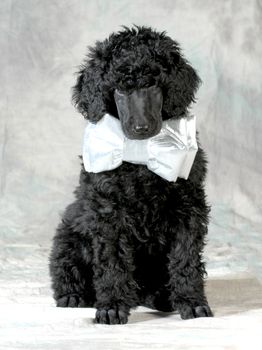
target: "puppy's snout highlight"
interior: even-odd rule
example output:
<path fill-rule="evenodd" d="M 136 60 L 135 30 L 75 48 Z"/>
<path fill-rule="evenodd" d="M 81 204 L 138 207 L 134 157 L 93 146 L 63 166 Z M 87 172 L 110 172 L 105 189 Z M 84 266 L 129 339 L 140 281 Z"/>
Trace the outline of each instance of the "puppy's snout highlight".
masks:
<path fill-rule="evenodd" d="M 143 134 L 148 132 L 149 128 L 150 127 L 146 124 L 142 124 L 144 125 L 136 125 L 134 128 L 134 132 L 137 134 Z"/>

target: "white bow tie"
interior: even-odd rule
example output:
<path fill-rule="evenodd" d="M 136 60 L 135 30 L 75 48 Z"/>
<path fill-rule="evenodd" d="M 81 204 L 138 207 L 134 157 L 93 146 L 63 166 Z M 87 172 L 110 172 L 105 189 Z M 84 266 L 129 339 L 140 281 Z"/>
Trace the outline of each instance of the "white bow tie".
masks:
<path fill-rule="evenodd" d="M 85 171 L 97 173 L 114 169 L 121 165 L 123 161 L 130 162 L 130 163 L 147 165 L 148 169 L 165 179 L 169 181 L 176 181 L 177 177 L 187 179 L 189 175 L 198 148 L 196 138 L 196 120 L 195 116 L 189 116 L 179 119 L 173 118 L 163 122 L 161 130 L 156 136 L 143 140 L 130 140 L 124 134 L 119 120 L 109 114 L 105 114 L 102 119 L 95 124 L 89 122 L 85 128 L 83 150 L 83 159 Z"/>

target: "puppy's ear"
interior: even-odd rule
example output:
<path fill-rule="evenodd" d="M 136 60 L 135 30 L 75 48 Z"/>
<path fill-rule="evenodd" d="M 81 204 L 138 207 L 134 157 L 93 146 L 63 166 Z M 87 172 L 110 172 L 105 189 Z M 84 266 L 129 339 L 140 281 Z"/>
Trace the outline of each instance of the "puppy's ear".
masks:
<path fill-rule="evenodd" d="M 193 102 L 195 102 L 195 94 L 201 82 L 200 78 L 196 72 L 191 66 L 183 57 L 180 53 L 176 52 L 173 56 L 173 62 L 171 72 L 168 79 L 166 92 L 164 100 L 163 109 L 168 118 L 173 117 L 179 117 L 183 115 L 186 111 L 189 105 Z"/>
<path fill-rule="evenodd" d="M 73 88 L 72 101 L 77 109 L 84 117 L 92 122 L 97 122 L 106 112 L 106 107 L 105 103 L 106 97 L 102 94 L 104 94 L 103 89 L 102 71 L 103 65 L 100 65 L 98 60 L 91 59 L 90 61 L 86 61 L 84 65 L 82 65 L 78 75 L 76 84 Z"/>

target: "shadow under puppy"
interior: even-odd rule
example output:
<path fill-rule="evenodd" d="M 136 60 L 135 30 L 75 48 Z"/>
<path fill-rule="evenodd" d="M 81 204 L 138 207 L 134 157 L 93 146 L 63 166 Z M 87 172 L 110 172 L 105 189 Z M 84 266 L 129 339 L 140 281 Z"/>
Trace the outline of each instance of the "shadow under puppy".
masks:
<path fill-rule="evenodd" d="M 207 163 L 204 153 L 199 144 L 188 179 L 178 177 L 175 182 L 169 181 L 153 172 L 144 164 L 136 164 L 124 161 L 114 169 L 97 172 L 88 171 L 82 166 L 79 185 L 75 191 L 76 201 L 67 207 L 53 241 L 53 245 L 50 257 L 50 271 L 55 299 L 58 307 L 97 307 L 96 322 L 107 324 L 127 323 L 130 309 L 140 305 L 163 311 L 177 310 L 183 319 L 212 316 L 204 291 L 205 266 L 202 260 L 202 253 L 207 232 L 209 208 L 206 202 L 204 187 Z M 77 82 L 73 90 L 73 100 L 78 110 L 89 120 L 91 127 L 99 125 L 105 115 L 110 115 L 113 121 L 118 122 L 126 139 L 136 141 L 149 139 L 158 135 L 164 123 L 187 117 L 189 104 L 194 102 L 194 96 L 200 81 L 195 71 L 184 58 L 177 43 L 165 34 L 157 32 L 147 27 L 136 27 L 129 29 L 125 27 L 122 31 L 113 34 L 103 42 L 97 42 L 79 71 Z"/>

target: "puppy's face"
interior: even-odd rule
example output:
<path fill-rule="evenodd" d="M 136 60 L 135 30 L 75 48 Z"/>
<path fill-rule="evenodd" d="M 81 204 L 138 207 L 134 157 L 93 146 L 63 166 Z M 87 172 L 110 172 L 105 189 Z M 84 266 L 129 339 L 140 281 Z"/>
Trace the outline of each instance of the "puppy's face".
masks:
<path fill-rule="evenodd" d="M 79 112 L 83 114 L 85 118 L 94 123 L 98 122 L 107 112 L 120 120 L 124 133 L 129 139 L 143 139 L 151 137 L 160 131 L 162 120 L 167 120 L 171 118 L 181 118 L 186 112 L 189 106 L 194 100 L 194 95 L 200 82 L 198 75 L 183 56 L 177 43 L 165 34 L 156 32 L 150 28 L 140 27 L 134 29 L 126 28 L 120 32 L 112 34 L 109 38 L 102 42 L 98 42 L 90 51 L 87 59 L 79 70 L 76 84 L 73 89 L 73 101 Z"/>
<path fill-rule="evenodd" d="M 114 93 L 114 97 L 117 108 L 118 114 L 122 127 L 123 131 L 127 138 L 142 140 L 153 136 L 159 133 L 162 125 L 162 109 L 163 97 L 161 89 L 156 86 L 150 86 L 152 87 L 137 89 L 130 93 L 120 91 L 116 89 Z"/>

